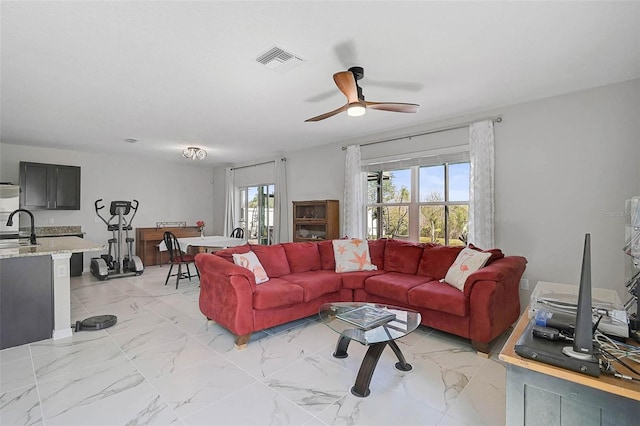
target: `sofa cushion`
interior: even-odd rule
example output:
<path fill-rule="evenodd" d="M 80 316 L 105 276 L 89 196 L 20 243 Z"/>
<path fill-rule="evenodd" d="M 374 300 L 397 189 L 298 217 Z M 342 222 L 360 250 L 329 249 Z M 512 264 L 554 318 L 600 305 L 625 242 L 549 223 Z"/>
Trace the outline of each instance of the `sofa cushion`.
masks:
<path fill-rule="evenodd" d="M 464 247 L 460 246 L 445 246 L 438 245 L 425 247 L 420 260 L 417 275 L 427 276 L 437 280 L 443 279 L 450 267 Z"/>
<path fill-rule="evenodd" d="M 371 263 L 375 265 L 379 271 L 384 269 L 384 256 L 386 244 L 387 239 L 378 239 L 376 240 L 368 240 L 369 250 L 371 259 Z"/>
<path fill-rule="evenodd" d="M 469 298 L 455 288 L 447 284 L 436 281 L 430 281 L 430 282 L 416 286 L 410 289 L 408 293 L 408 302 L 410 306 L 427 308 L 435 311 L 444 312 L 463 317 L 469 316 Z"/>
<path fill-rule="evenodd" d="M 479 248 L 472 244 L 468 244 L 468 248 L 482 252 L 486 252 L 491 253 L 491 256 L 487 261 L 485 265 L 486 266 L 490 264 L 494 261 L 505 257 L 502 251 L 501 250 L 496 248 L 492 249 L 484 250 Z"/>
<path fill-rule="evenodd" d="M 317 243 L 320 256 L 322 270 L 335 270 L 335 258 L 334 256 L 332 240 L 325 240 Z"/>
<path fill-rule="evenodd" d="M 478 251 L 468 248 L 466 248 L 461 251 L 453 264 L 449 269 L 444 279 L 445 282 L 463 292 L 467 277 L 485 265 L 492 253 Z"/>
<path fill-rule="evenodd" d="M 336 266 L 335 272 L 341 273 L 353 271 L 362 271 L 375 270 L 378 268 L 370 262 L 369 246 L 367 240 L 357 239 L 350 239 L 348 240 L 334 240 L 332 241 Z"/>
<path fill-rule="evenodd" d="M 417 272 L 419 262 L 423 252 L 423 246 L 418 243 L 391 239 L 386 241 L 384 256 L 384 270 L 388 272 L 396 272 L 413 275 Z"/>
<path fill-rule="evenodd" d="M 282 279 L 293 283 L 302 288 L 304 292 L 303 299 L 306 302 L 317 298 L 329 293 L 338 292 L 342 287 L 342 281 L 339 275 L 332 271 L 321 271 L 294 273 L 281 277 Z"/>
<path fill-rule="evenodd" d="M 342 287 L 346 289 L 364 289 L 364 283 L 366 279 L 372 276 L 379 275 L 386 273 L 386 271 L 382 270 L 372 270 L 370 271 L 359 271 L 347 272 L 339 275 L 342 279 Z"/>
<path fill-rule="evenodd" d="M 299 243 L 283 243 L 282 245 L 285 251 L 291 273 L 313 271 L 321 269 L 321 261 L 317 243 L 311 242 L 301 242 Z"/>
<path fill-rule="evenodd" d="M 365 289 L 367 293 L 378 296 L 397 301 L 402 304 L 408 305 L 408 293 L 411 288 L 431 280 L 427 277 L 395 272 L 387 272 L 387 273 L 370 277 L 365 280 Z"/>
<path fill-rule="evenodd" d="M 214 253 L 215 255 L 219 256 L 232 263 L 234 262 L 232 255 L 236 253 L 246 253 L 251 250 L 249 244 L 244 244 L 244 245 L 233 247 L 228 248 L 219 250 Z"/>
<path fill-rule="evenodd" d="M 290 273 L 291 272 L 284 248 L 279 244 L 275 245 L 250 245 L 252 251 L 255 252 L 262 265 L 270 278 L 276 278 Z"/>
<path fill-rule="evenodd" d="M 269 281 L 256 287 L 253 297 L 253 307 L 256 309 L 268 309 L 290 305 L 303 302 L 304 298 L 304 290 L 299 286 L 293 283 L 284 280 L 280 278 L 271 278 Z"/>
<path fill-rule="evenodd" d="M 246 253 L 234 253 L 232 256 L 235 264 L 241 266 L 246 269 L 250 270 L 254 275 L 255 280 L 256 284 L 260 284 L 268 281 L 269 279 L 263 267 L 254 252 L 250 251 Z"/>

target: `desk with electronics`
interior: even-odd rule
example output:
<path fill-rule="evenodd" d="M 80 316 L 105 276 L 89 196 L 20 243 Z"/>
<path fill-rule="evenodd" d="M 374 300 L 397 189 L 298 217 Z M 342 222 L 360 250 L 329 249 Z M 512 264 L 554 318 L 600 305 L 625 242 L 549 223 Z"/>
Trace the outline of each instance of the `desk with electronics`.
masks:
<path fill-rule="evenodd" d="M 539 282 L 532 296 L 531 303 L 516 325 L 499 356 L 506 364 L 507 372 L 506 393 L 507 425 L 562 425 L 566 424 L 587 425 L 628 425 L 637 424 L 640 416 L 640 371 L 640 349 L 637 342 L 623 337 L 627 324 L 620 325 L 618 309 L 621 305 L 615 290 L 593 289 L 593 311 L 602 314 L 599 325 L 612 339 L 596 331 L 594 353 L 599 362 L 595 362 L 595 375 L 591 365 L 587 364 L 590 371 L 579 361 L 564 359 L 563 348 L 572 345 L 572 330 L 563 330 L 562 322 L 566 322 L 566 316 L 555 314 L 557 322 L 548 321 L 545 328 L 537 327 L 538 334 L 532 331 L 533 326 L 548 317 L 549 310 L 567 305 L 562 296 L 568 295 L 567 289 L 573 289 L 575 298 L 579 286 Z M 636 373 L 611 357 L 605 351 L 617 356 Z M 613 360 L 609 368 L 607 359 Z M 619 376 L 614 376 L 611 366 Z M 542 336 L 548 330 L 551 334 Z"/>

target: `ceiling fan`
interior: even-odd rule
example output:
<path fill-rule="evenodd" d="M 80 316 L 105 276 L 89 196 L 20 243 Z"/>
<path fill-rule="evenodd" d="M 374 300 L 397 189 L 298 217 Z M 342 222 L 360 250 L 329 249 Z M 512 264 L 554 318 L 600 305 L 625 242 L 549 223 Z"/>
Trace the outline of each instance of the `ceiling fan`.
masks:
<path fill-rule="evenodd" d="M 338 88 L 347 98 L 347 103 L 339 108 L 321 115 L 307 119 L 305 122 L 313 122 L 325 119 L 345 111 L 351 116 L 360 116 L 365 114 L 367 108 L 387 111 L 409 113 L 416 113 L 419 107 L 418 104 L 405 103 L 377 102 L 365 101 L 362 91 L 362 89 L 356 82 L 364 77 L 364 71 L 362 67 L 352 67 L 345 71 L 334 73 L 333 78 Z"/>

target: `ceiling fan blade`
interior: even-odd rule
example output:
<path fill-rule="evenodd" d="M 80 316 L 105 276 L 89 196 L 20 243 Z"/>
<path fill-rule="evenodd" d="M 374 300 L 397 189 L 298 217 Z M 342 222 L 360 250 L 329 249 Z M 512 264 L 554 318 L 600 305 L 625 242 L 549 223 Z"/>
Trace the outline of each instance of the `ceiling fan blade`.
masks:
<path fill-rule="evenodd" d="M 419 107 L 419 104 L 403 103 L 381 102 L 375 102 L 365 101 L 366 107 L 372 109 L 397 112 L 410 113 L 416 113 Z"/>
<path fill-rule="evenodd" d="M 334 47 L 334 51 L 338 60 L 345 69 L 347 69 L 360 63 L 358 59 L 354 41 L 353 39 L 349 39 L 339 43 Z"/>
<path fill-rule="evenodd" d="M 359 101 L 358 95 L 358 91 L 355 78 L 352 72 L 348 71 L 334 73 L 333 77 L 336 84 L 340 91 L 347 97 L 348 103 L 353 103 Z"/>
<path fill-rule="evenodd" d="M 304 100 L 307 102 L 311 102 L 315 103 L 323 101 L 337 95 L 338 91 L 337 93 L 334 88 L 332 90 L 317 94 L 313 96 L 306 99 Z"/>
<path fill-rule="evenodd" d="M 372 80 L 367 77 L 367 86 L 374 86 L 387 88 L 392 89 L 409 91 L 414 92 L 418 92 L 423 88 L 423 84 L 418 82 L 398 81 L 390 81 Z"/>
<path fill-rule="evenodd" d="M 330 112 L 325 113 L 321 115 L 307 119 L 305 122 L 313 122 L 320 121 L 335 115 L 341 112 L 346 111 L 348 104 L 346 104 L 341 107 L 337 109 Z"/>

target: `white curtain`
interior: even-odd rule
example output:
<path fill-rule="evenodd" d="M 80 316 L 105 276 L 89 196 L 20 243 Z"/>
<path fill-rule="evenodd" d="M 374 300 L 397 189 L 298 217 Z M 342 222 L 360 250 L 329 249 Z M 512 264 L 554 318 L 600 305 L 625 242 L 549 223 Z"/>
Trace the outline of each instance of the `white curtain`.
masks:
<path fill-rule="evenodd" d="M 235 183 L 234 172 L 232 168 L 226 168 L 225 173 L 225 179 L 226 203 L 225 207 L 224 230 L 224 235 L 230 235 L 236 224 L 235 209 L 235 196 L 236 190 Z"/>
<path fill-rule="evenodd" d="M 286 158 L 275 159 L 275 194 L 274 225 L 273 244 L 276 244 L 289 241 L 289 233 L 288 214 L 289 208 L 288 204 L 287 187 Z"/>
<path fill-rule="evenodd" d="M 470 195 L 468 241 L 478 247 L 487 249 L 495 247 L 494 233 L 494 140 L 493 121 L 487 120 L 471 124 L 469 128 L 470 162 Z"/>
<path fill-rule="evenodd" d="M 346 150 L 345 171 L 345 183 L 343 207 L 343 236 L 347 236 L 351 238 L 364 238 L 364 233 L 363 218 L 364 214 L 363 210 L 364 200 L 364 184 L 362 175 L 360 146 L 356 145 L 349 145 Z"/>

